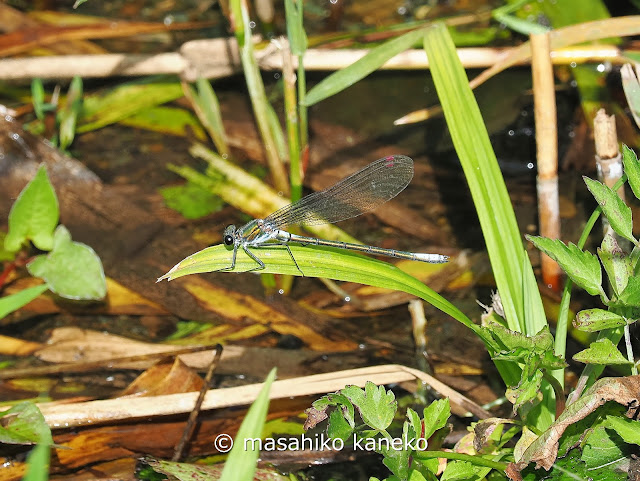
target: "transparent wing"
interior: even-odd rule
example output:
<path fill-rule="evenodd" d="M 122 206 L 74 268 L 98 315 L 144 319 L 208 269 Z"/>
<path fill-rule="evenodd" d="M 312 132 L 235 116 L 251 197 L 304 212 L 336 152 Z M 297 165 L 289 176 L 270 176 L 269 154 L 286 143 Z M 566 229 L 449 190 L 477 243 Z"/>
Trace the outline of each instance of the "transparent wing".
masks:
<path fill-rule="evenodd" d="M 264 219 L 275 227 L 280 229 L 286 226 L 299 224 L 314 225 L 336 222 L 354 217 L 370 211 L 393 198 L 407 186 L 413 177 L 413 162 L 411 158 L 399 155 L 395 155 L 376 160 L 361 170 L 340 181 L 328 189 L 308 195 L 296 202 L 281 208 Z"/>

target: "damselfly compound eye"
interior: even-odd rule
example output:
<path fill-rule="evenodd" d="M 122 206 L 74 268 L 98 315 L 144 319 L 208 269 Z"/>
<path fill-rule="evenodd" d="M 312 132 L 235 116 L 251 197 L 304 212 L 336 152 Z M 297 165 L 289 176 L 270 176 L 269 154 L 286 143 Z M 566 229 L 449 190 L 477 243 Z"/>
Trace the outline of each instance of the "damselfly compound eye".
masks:
<path fill-rule="evenodd" d="M 225 236 L 224 237 L 224 244 L 227 245 L 233 245 L 233 238 L 231 235 L 227 235 Z"/>

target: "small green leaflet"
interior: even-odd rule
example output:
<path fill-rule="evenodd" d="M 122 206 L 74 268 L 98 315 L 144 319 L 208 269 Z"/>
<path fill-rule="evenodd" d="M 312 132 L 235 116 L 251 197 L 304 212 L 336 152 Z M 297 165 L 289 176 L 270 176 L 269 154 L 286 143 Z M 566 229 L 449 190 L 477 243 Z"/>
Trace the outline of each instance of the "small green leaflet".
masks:
<path fill-rule="evenodd" d="M 574 327 L 580 330 L 588 332 L 596 332 L 605 329 L 614 328 L 626 325 L 627 322 L 625 318 L 612 312 L 597 308 L 581 310 L 576 316 L 573 323 Z"/>
<path fill-rule="evenodd" d="M 588 188 L 598 203 L 601 207 L 611 226 L 616 233 L 622 237 L 629 240 L 635 244 L 637 242 L 632 233 L 632 215 L 631 210 L 614 191 L 607 186 L 595 180 L 590 179 L 587 177 L 583 177 Z"/>
<path fill-rule="evenodd" d="M 384 386 L 377 386 L 372 382 L 368 381 L 365 386 L 365 390 L 353 385 L 346 387 L 341 391 L 358 409 L 364 422 L 372 428 L 380 431 L 384 430 L 391 424 L 397 408 L 397 403 L 394 395 L 392 391 L 386 391 Z"/>
<path fill-rule="evenodd" d="M 601 267 L 597 257 L 589 252 L 583 251 L 573 243 L 565 244 L 560 240 L 527 235 L 526 238 L 542 251 L 557 262 L 572 280 L 576 284 L 592 295 L 605 294 L 601 287 L 602 281 L 602 276 Z"/>
<path fill-rule="evenodd" d="M 627 360 L 612 342 L 606 338 L 602 338 L 592 343 L 589 348 L 578 353 L 573 356 L 574 360 L 588 364 L 613 365 L 629 365 L 634 363 Z"/>

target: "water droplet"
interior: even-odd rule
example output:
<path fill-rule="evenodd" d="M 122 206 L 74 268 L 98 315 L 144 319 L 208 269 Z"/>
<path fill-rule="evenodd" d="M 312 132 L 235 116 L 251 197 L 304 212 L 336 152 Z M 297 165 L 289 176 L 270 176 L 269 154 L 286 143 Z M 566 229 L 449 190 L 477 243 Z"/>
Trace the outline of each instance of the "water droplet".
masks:
<path fill-rule="evenodd" d="M 348 296 L 345 296 L 344 299 L 345 302 L 350 302 L 351 300 L 352 299 Z"/>
<path fill-rule="evenodd" d="M 249 27 L 252 29 L 256 27 L 256 23 L 254 21 L 250 21 L 249 23 Z"/>
<path fill-rule="evenodd" d="M 168 26 L 173 24 L 175 20 L 173 16 L 174 15 L 168 15 L 164 17 L 163 22 L 165 26 Z"/>
<path fill-rule="evenodd" d="M 278 292 L 281 296 L 282 295 L 284 294 L 284 290 L 283 289 L 279 289 Z"/>
<path fill-rule="evenodd" d="M 575 62 L 571 62 L 570 65 L 571 68 L 575 68 L 577 67 L 577 63 Z"/>
<path fill-rule="evenodd" d="M 532 162 L 528 162 L 530 163 L 527 163 L 527 168 L 531 170 L 532 169 L 534 168 L 534 164 Z"/>
<path fill-rule="evenodd" d="M 280 78 L 280 73 L 276 72 L 275 74 L 274 72 L 274 77 L 276 80 Z"/>
<path fill-rule="evenodd" d="M 596 68 L 598 72 L 604 72 L 606 70 L 606 66 L 605 65 L 601 63 L 602 64 L 598 64 Z"/>

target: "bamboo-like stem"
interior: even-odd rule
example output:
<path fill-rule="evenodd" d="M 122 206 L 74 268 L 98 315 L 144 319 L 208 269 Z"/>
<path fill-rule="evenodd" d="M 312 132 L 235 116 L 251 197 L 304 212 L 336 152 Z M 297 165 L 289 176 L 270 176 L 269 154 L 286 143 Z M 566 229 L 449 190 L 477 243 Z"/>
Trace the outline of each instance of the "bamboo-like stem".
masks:
<path fill-rule="evenodd" d="M 537 182 L 540 235 L 557 240 L 560 236 L 559 196 L 558 193 L 558 174 L 557 127 L 553 68 L 550 58 L 550 46 L 548 33 L 531 35 L 532 65 L 538 172 Z M 560 289 L 561 270 L 557 263 L 545 254 L 541 254 L 542 274 L 543 282 L 555 291 Z"/>
<path fill-rule="evenodd" d="M 224 78 L 238 73 L 241 69 L 237 43 L 234 39 L 225 38 L 190 41 L 186 43 L 176 52 L 151 55 L 129 54 L 67 55 L 0 59 L 0 80 L 15 80 L 37 78 L 70 78 L 74 76 L 97 78 L 119 76 L 141 76 L 159 74 L 177 74 L 189 82 L 195 82 L 199 76 L 206 78 Z M 557 49 L 552 52 L 552 59 L 555 65 L 581 64 L 607 61 L 621 64 L 624 60 L 618 47 L 606 45 Z M 360 59 L 370 51 L 363 49 L 347 49 L 343 50 L 309 49 L 304 54 L 304 70 L 316 70 L 331 71 L 343 68 Z M 469 68 L 489 67 L 509 57 L 514 48 L 459 48 L 458 54 L 464 67 Z M 394 57 L 380 68 L 384 70 L 420 70 L 430 67 L 422 50 L 412 49 Z M 255 52 L 261 69 L 270 71 L 282 69 L 281 55 L 272 49 L 266 48 Z M 294 56 L 293 66 L 298 69 L 298 96 L 302 100 L 301 89 L 305 88 L 300 59 Z M 522 59 L 517 65 L 527 64 L 528 59 Z"/>

